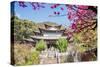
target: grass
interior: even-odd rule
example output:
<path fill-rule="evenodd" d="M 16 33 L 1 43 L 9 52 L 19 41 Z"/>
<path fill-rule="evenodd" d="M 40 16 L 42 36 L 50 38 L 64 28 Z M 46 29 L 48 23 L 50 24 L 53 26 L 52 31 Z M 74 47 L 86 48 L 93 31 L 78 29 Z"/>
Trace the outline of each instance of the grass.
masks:
<path fill-rule="evenodd" d="M 35 64 L 39 64 L 39 52 L 34 50 L 34 48 L 29 46 L 29 44 L 14 44 L 14 55 L 15 65 L 28 65 Z"/>

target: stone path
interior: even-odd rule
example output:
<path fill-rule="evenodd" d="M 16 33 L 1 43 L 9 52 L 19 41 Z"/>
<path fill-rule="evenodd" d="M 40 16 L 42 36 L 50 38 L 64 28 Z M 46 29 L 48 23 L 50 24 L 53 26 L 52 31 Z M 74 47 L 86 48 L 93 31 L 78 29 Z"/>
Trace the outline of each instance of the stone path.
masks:
<path fill-rule="evenodd" d="M 41 52 L 40 57 L 40 64 L 51 64 L 60 63 L 61 61 L 61 56 L 66 56 L 68 54 L 66 53 L 60 53 L 56 51 L 46 50 L 48 51 L 45 51 Z M 62 59 L 63 59 L 63 58 L 62 57 Z"/>

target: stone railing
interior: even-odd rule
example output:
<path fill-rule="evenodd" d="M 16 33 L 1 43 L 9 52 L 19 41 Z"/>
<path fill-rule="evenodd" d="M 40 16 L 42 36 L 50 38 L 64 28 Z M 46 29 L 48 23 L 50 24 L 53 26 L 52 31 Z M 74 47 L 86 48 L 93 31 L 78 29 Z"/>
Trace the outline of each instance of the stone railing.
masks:
<path fill-rule="evenodd" d="M 56 63 L 61 63 L 61 58 L 62 56 L 66 56 L 67 58 L 68 52 L 60 53 L 57 51 L 48 50 L 46 51 L 42 51 L 40 55 L 40 64 L 44 64 L 42 63 L 45 62 L 47 58 L 55 59 L 56 61 Z"/>

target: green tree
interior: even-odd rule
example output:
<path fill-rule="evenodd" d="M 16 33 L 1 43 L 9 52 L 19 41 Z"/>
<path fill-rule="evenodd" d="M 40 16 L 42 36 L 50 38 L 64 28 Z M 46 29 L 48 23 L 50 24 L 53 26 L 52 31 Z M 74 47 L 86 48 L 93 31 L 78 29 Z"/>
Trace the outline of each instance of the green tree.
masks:
<path fill-rule="evenodd" d="M 45 47 L 47 47 L 45 42 L 43 41 L 45 40 L 40 40 L 36 45 L 36 50 L 41 51 L 45 49 L 47 48 Z"/>
<path fill-rule="evenodd" d="M 12 35 L 13 37 L 14 35 L 14 40 L 17 41 L 21 41 L 25 38 L 28 38 L 32 35 L 34 35 L 33 30 L 34 32 L 35 27 L 36 27 L 34 22 L 28 20 L 24 20 L 17 18 L 19 17 L 13 16 L 12 15 L 11 22 L 11 29 L 12 33 L 11 31 Z"/>
<path fill-rule="evenodd" d="M 68 42 L 65 38 L 59 38 L 59 40 L 55 43 L 57 44 L 57 48 L 58 48 L 60 52 L 65 52 L 67 50 Z"/>
<path fill-rule="evenodd" d="M 33 51 L 29 56 L 30 57 L 27 57 L 26 61 L 26 65 L 29 64 L 27 65 L 35 64 L 39 64 L 40 60 L 39 59 L 39 52 L 37 51 Z"/>

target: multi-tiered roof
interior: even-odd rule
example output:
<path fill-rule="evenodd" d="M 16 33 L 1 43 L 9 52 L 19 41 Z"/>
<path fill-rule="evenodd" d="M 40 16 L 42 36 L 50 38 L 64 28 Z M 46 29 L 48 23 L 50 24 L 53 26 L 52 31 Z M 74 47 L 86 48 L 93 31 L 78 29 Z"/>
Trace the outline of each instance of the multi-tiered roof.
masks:
<path fill-rule="evenodd" d="M 35 35 L 36 36 L 31 36 L 32 39 L 40 39 L 49 40 L 53 40 L 61 38 L 65 38 L 67 37 L 63 36 L 63 34 L 65 30 L 66 29 L 61 29 L 61 25 L 56 26 L 52 26 L 45 24 L 44 23 L 45 28 L 39 28 L 39 31 L 34 31 Z"/>
<path fill-rule="evenodd" d="M 50 25 L 44 24 L 44 27 L 46 28 L 39 28 L 39 31 L 34 31 L 34 34 L 36 35 L 32 36 L 31 35 L 31 39 L 26 39 L 27 42 L 30 42 L 28 41 L 36 43 L 38 40 L 44 40 L 50 42 L 48 41 L 52 42 L 50 41 L 55 41 L 59 39 L 60 38 L 67 38 L 67 37 L 63 35 L 65 31 L 64 27 L 63 29 L 61 25 L 55 25 L 57 26 L 53 25 L 52 26 Z"/>

